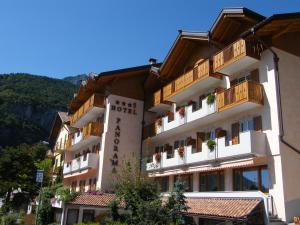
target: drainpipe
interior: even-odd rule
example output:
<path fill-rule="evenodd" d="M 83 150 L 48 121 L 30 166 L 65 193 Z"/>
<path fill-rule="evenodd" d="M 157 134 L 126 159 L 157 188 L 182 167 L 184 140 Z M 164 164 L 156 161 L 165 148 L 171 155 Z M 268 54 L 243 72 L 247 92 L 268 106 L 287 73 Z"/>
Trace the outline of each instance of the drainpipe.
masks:
<path fill-rule="evenodd" d="M 275 73 L 276 91 L 277 103 L 277 107 L 279 115 L 279 124 L 280 130 L 279 135 L 280 141 L 291 149 L 295 152 L 299 154 L 300 154 L 300 150 L 295 147 L 291 144 L 287 142 L 284 138 L 284 126 L 283 121 L 282 104 L 280 83 L 279 68 L 279 58 L 277 54 L 271 47 L 272 46 L 267 45 L 265 42 L 255 35 L 255 30 L 253 27 L 251 30 L 253 37 L 257 39 L 261 44 L 273 54 L 273 59 L 275 67 Z"/>

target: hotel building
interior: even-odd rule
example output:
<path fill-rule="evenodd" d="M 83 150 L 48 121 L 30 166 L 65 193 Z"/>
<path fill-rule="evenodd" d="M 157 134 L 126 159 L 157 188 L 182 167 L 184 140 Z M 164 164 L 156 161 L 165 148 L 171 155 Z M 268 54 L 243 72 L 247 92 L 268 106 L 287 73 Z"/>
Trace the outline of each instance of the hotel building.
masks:
<path fill-rule="evenodd" d="M 300 151 L 300 143 L 297 137 L 300 132 L 300 93 L 299 89 L 300 50 L 298 42 L 300 35 L 300 13 L 274 15 L 267 18 L 245 8 L 223 9 L 209 32 L 194 32 L 180 31 L 178 36 L 162 64 L 156 64 L 102 73 L 84 82 L 70 104 L 70 125 L 75 128 L 69 133 L 63 172 L 64 184 L 76 191 L 84 192 L 98 190 L 105 192 L 113 191 L 112 173 L 117 173 L 124 159 L 132 154 L 141 157 L 143 168 L 148 174 L 159 182 L 162 192 L 172 191 L 175 181 L 180 179 L 185 181 L 189 208 L 187 215 L 193 218 L 195 224 L 215 224 L 226 221 L 247 221 L 252 224 L 283 224 L 300 215 Z M 81 195 L 64 208 L 62 224 L 70 224 L 85 221 L 98 216 L 100 220 L 105 207 L 112 195 L 104 194 L 99 196 Z"/>

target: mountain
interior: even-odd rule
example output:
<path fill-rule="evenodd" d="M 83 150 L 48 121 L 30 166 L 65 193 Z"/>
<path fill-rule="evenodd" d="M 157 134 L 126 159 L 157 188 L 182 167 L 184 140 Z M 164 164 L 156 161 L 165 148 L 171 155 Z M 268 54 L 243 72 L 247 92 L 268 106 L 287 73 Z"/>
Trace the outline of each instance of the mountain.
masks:
<path fill-rule="evenodd" d="M 15 146 L 22 143 L 26 143 L 31 144 L 42 140 L 46 140 L 49 134 L 56 111 L 67 111 L 69 101 L 71 100 L 78 87 L 68 81 L 40 76 L 30 75 L 32 74 L 15 73 L 17 74 L 1 74 L 0 76 L 0 146 Z"/>
<path fill-rule="evenodd" d="M 80 85 L 82 81 L 87 79 L 88 77 L 89 76 L 85 74 L 82 74 L 74 76 L 69 76 L 62 79 L 66 81 L 67 81 L 77 86 L 81 86 Z"/>

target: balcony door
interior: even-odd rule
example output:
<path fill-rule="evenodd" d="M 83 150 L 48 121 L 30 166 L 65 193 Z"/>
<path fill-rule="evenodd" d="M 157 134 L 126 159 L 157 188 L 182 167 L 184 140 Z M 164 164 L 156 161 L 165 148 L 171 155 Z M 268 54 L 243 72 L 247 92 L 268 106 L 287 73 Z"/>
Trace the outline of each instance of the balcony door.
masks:
<path fill-rule="evenodd" d="M 233 124 L 232 125 L 231 127 L 232 131 L 232 145 L 239 144 L 239 138 L 240 126 L 238 122 Z"/>

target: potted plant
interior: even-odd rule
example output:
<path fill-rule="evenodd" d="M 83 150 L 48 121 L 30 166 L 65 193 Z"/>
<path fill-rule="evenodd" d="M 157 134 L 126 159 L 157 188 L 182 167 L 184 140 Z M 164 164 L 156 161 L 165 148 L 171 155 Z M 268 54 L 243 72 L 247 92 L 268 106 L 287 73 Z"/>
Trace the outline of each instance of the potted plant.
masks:
<path fill-rule="evenodd" d="M 207 145 L 211 152 L 212 151 L 215 149 L 216 143 L 214 140 L 209 139 L 207 142 Z"/>
<path fill-rule="evenodd" d="M 183 107 L 181 107 L 178 112 L 179 112 L 179 114 L 181 117 L 182 119 L 185 115 L 185 108 Z"/>
<path fill-rule="evenodd" d="M 161 159 L 161 154 L 160 153 L 156 153 L 155 155 L 155 159 L 157 163 L 159 163 Z"/>
<path fill-rule="evenodd" d="M 215 101 L 215 95 L 213 94 L 211 94 L 207 96 L 207 104 L 209 104 L 209 105 L 214 103 Z"/>
<path fill-rule="evenodd" d="M 181 158 L 185 157 L 184 156 L 184 148 L 182 145 L 180 148 L 179 146 L 178 153 Z"/>
<path fill-rule="evenodd" d="M 161 117 L 157 117 L 156 120 L 156 122 L 157 126 L 161 127 L 162 125 L 162 118 Z"/>

